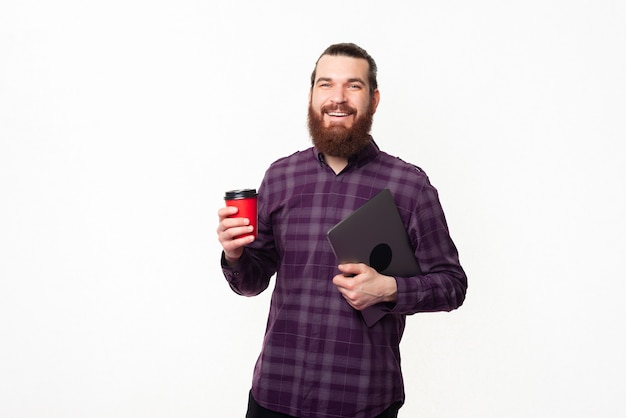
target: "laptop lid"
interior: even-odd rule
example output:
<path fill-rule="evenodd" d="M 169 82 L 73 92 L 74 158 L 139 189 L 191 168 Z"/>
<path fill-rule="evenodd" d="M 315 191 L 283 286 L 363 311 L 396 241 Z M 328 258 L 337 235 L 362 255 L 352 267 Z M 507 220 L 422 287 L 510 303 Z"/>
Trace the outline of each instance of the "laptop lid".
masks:
<path fill-rule="evenodd" d="M 371 199 L 328 231 L 327 236 L 333 251 L 340 263 L 364 263 L 374 268 L 380 273 L 392 276 L 409 277 L 420 273 L 420 269 L 412 247 L 391 193 L 389 189 L 384 189 Z"/>

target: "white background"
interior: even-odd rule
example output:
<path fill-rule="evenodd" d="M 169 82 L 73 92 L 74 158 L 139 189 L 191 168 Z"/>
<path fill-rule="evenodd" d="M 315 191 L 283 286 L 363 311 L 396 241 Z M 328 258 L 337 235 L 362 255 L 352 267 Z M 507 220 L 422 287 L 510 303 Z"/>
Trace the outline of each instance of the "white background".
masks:
<path fill-rule="evenodd" d="M 310 72 L 320 52 L 333 42 L 354 41 L 368 50 L 378 62 L 381 101 L 372 132 L 383 150 L 423 167 L 438 190 L 470 284 L 465 305 L 455 312 L 409 316 L 402 349 L 408 399 L 400 415 L 407 418 L 486 417 L 625 417 L 624 305 L 626 245 L 624 147 L 626 133 L 626 3 L 616 0 L 436 1 L 372 1 L 346 2 L 142 0 L 83 1 L 9 0 L 0 4 L 0 417 L 243 417 L 253 366 L 261 344 L 270 292 L 253 299 L 232 294 L 221 274 L 215 228 L 224 190 L 258 186 L 269 162 L 307 146 L 306 111 Z"/>

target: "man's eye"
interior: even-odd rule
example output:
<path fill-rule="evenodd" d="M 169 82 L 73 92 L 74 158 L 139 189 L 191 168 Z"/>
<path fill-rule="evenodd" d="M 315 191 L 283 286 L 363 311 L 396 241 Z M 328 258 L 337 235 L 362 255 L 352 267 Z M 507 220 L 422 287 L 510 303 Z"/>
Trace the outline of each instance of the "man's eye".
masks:
<path fill-rule="evenodd" d="M 361 85 L 357 84 L 353 84 L 348 87 L 353 90 L 357 90 L 361 88 Z"/>

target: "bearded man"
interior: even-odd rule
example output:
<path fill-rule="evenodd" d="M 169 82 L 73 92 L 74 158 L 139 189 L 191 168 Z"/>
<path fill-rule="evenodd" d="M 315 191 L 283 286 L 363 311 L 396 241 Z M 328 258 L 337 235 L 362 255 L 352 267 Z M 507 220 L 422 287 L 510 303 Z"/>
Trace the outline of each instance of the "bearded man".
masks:
<path fill-rule="evenodd" d="M 240 295 L 253 296 L 265 291 L 274 273 L 276 277 L 262 350 L 255 366 L 246 417 L 344 417 L 357 418 L 396 417 L 405 399 L 399 348 L 407 316 L 420 312 L 449 311 L 460 307 L 466 295 L 467 277 L 459 262 L 457 250 L 450 236 L 437 193 L 422 170 L 380 150 L 370 134 L 373 117 L 380 101 L 376 63 L 365 50 L 352 43 L 331 45 L 321 54 L 312 73 L 309 97 L 308 124 L 314 147 L 277 160 L 269 167 L 259 189 L 258 236 L 244 235 L 252 230 L 249 219 L 232 217 L 238 210 L 232 206 L 219 209 L 218 239 L 223 248 L 221 266 L 231 289 Z M 339 265 L 326 238 L 329 229 L 385 188 L 391 190 L 422 272 L 414 277 L 394 277 L 383 275 L 365 264 L 353 263 Z M 365 323 L 360 310 L 385 305 L 385 314 L 374 325 Z"/>

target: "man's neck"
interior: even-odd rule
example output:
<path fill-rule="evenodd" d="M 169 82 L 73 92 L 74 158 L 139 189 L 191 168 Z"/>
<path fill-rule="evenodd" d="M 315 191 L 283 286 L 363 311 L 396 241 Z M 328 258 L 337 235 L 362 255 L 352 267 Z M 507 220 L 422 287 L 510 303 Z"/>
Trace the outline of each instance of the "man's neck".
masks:
<path fill-rule="evenodd" d="M 332 156 L 324 154 L 324 159 L 325 161 L 332 170 L 337 174 L 338 174 L 347 166 L 348 162 L 347 158 Z"/>

